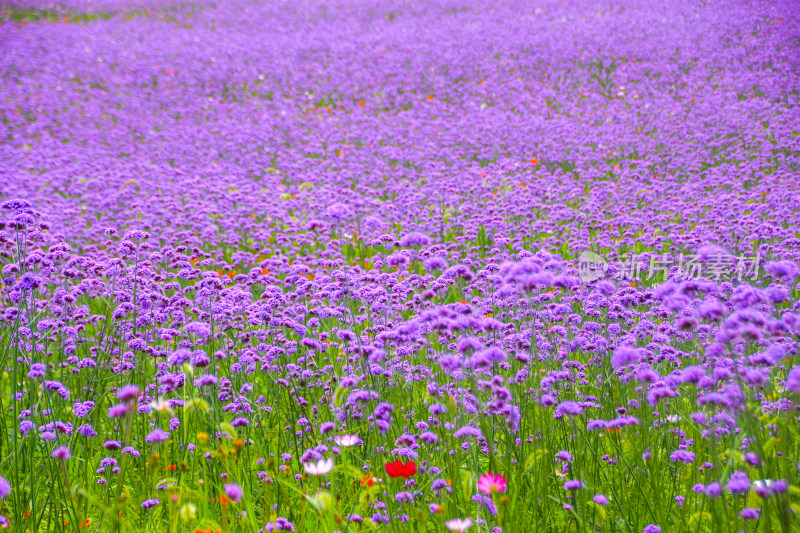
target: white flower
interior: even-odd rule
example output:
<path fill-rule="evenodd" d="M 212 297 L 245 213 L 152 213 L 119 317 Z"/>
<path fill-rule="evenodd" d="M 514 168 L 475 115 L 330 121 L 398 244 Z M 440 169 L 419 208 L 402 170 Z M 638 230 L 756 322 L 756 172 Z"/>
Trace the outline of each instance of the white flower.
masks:
<path fill-rule="evenodd" d="M 190 503 L 186 503 L 188 504 L 183 505 L 179 511 L 179 515 L 184 522 L 189 522 L 193 520 L 196 516 L 196 512 L 197 510 L 196 506 Z"/>
<path fill-rule="evenodd" d="M 334 465 L 332 457 L 327 459 L 321 459 L 316 462 L 311 462 L 303 463 L 304 468 L 306 472 L 310 475 L 316 476 L 320 476 L 325 475 L 331 471 Z"/>
<path fill-rule="evenodd" d="M 357 434 L 349 435 L 351 434 L 345 434 L 341 436 L 335 436 L 334 441 L 338 446 L 345 447 L 350 447 L 358 445 L 361 441 Z"/>
<path fill-rule="evenodd" d="M 470 518 L 458 519 L 460 518 L 456 518 L 445 522 L 447 529 L 451 531 L 464 532 L 472 526 L 473 522 Z"/>
<path fill-rule="evenodd" d="M 161 413 L 168 412 L 174 416 L 174 412 L 170 405 L 168 401 L 167 401 L 162 397 L 158 397 L 158 399 L 147 404 L 154 410 Z"/>
<path fill-rule="evenodd" d="M 332 507 L 333 500 L 331 494 L 324 491 L 320 491 L 312 496 L 306 495 L 306 499 L 311 503 L 313 507 L 319 511 L 324 511 Z"/>

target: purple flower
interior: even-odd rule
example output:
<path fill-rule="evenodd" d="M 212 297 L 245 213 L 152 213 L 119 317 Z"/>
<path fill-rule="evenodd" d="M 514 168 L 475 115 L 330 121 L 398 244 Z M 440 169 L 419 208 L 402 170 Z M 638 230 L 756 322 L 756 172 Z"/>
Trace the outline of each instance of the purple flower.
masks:
<path fill-rule="evenodd" d="M 25 273 L 20 279 L 17 283 L 14 288 L 18 290 L 25 291 L 29 291 L 38 288 L 41 284 L 41 279 L 37 276 L 31 273 Z"/>
<path fill-rule="evenodd" d="M 800 276 L 800 269 L 796 263 L 786 260 L 779 261 L 773 261 L 769 262 L 764 265 L 764 270 L 776 277 L 786 278 L 792 280 Z"/>
<path fill-rule="evenodd" d="M 431 239 L 427 236 L 421 233 L 417 232 L 411 232 L 401 238 L 399 242 L 400 246 L 407 247 L 414 247 L 427 246 L 431 243 Z"/>
<path fill-rule="evenodd" d="M 732 494 L 738 494 L 747 492 L 750 488 L 750 482 L 748 476 L 745 472 L 737 471 L 732 474 L 732 475 L 725 488 Z"/>
<path fill-rule="evenodd" d="M 572 454 L 568 451 L 564 450 L 561 450 L 555 454 L 555 457 L 563 461 L 568 462 L 572 462 L 573 458 Z"/>
<path fill-rule="evenodd" d="M 704 492 L 708 497 L 713 498 L 717 498 L 721 495 L 722 491 L 720 483 L 715 482 L 710 484 L 705 487 Z"/>
<path fill-rule="evenodd" d="M 800 393 L 800 366 L 793 366 L 789 371 L 786 379 L 784 383 L 784 387 L 789 390 L 795 393 Z"/>
<path fill-rule="evenodd" d="M 29 374 L 27 374 L 29 378 L 33 379 L 43 377 L 45 376 L 46 368 L 45 364 L 39 363 L 35 363 L 30 366 Z"/>
<path fill-rule="evenodd" d="M 218 383 L 218 379 L 216 376 L 209 374 L 204 374 L 197 377 L 194 382 L 194 385 L 199 388 L 201 387 L 212 386 Z"/>
<path fill-rule="evenodd" d="M 583 407 L 577 403 L 573 401 L 567 401 L 563 402 L 556 407 L 555 414 L 564 415 L 579 415 L 583 413 Z"/>
<path fill-rule="evenodd" d="M 53 458 L 63 461 L 70 459 L 71 453 L 67 446 L 58 446 L 53 450 L 52 455 Z"/>
<path fill-rule="evenodd" d="M 670 456 L 670 459 L 675 462 L 692 463 L 695 459 L 695 454 L 691 452 L 684 450 L 679 450 L 674 451 Z"/>
<path fill-rule="evenodd" d="M 752 520 L 759 519 L 762 511 L 758 508 L 744 508 L 739 515 L 746 520 Z"/>
<path fill-rule="evenodd" d="M 639 358 L 638 352 L 635 348 L 627 346 L 623 346 L 616 349 L 611 359 L 612 366 L 615 370 L 633 363 L 638 362 Z"/>
<path fill-rule="evenodd" d="M 145 442 L 152 444 L 158 444 L 165 441 L 169 439 L 169 433 L 159 428 L 156 428 L 148 434 L 145 438 Z"/>
<path fill-rule="evenodd" d="M 206 338 L 210 337 L 212 332 L 210 326 L 202 322 L 192 322 L 183 327 L 184 332 L 194 335 L 201 338 Z"/>
<path fill-rule="evenodd" d="M 555 399 L 552 395 L 546 394 L 545 394 L 540 397 L 539 401 L 542 406 L 547 407 L 551 407 L 557 403 Z"/>
<path fill-rule="evenodd" d="M 475 427 L 467 425 L 462 427 L 458 429 L 453 433 L 454 437 L 459 439 L 464 438 L 478 438 L 482 436 L 481 430 Z"/>
<path fill-rule="evenodd" d="M 93 427 L 88 424 L 83 424 L 77 428 L 77 432 L 83 436 L 87 438 L 94 438 L 97 434 Z"/>
<path fill-rule="evenodd" d="M 4 201 L 0 206 L 3 209 L 17 211 L 31 208 L 32 204 L 26 200 L 16 198 Z"/>
<path fill-rule="evenodd" d="M 82 402 L 77 402 L 73 404 L 73 413 L 78 417 L 82 418 L 87 416 L 95 405 L 95 403 L 91 401 Z"/>
<path fill-rule="evenodd" d="M 158 505 L 160 503 L 158 499 L 147 499 L 142 502 L 141 507 L 147 509 L 151 508 Z"/>
<path fill-rule="evenodd" d="M 239 485 L 234 483 L 224 484 L 224 491 L 227 496 L 235 503 L 240 502 L 243 496 L 243 492 Z"/>
<path fill-rule="evenodd" d="M 430 431 L 426 431 L 421 433 L 419 437 L 422 441 L 429 445 L 435 444 L 438 440 L 438 436 L 434 433 Z"/>
<path fill-rule="evenodd" d="M 117 418 L 123 416 L 127 413 L 128 409 L 128 405 L 124 403 L 120 403 L 110 407 L 108 410 L 108 418 Z"/>
<path fill-rule="evenodd" d="M 117 397 L 120 401 L 124 402 L 128 402 L 133 400 L 138 397 L 139 389 L 136 385 L 123 385 L 117 392 Z"/>

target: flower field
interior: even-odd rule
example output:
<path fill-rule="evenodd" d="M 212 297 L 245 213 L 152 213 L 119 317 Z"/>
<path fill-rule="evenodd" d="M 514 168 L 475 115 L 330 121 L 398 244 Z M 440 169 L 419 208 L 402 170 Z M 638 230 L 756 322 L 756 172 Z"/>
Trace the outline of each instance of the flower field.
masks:
<path fill-rule="evenodd" d="M 800 532 L 800 21 L 796 1 L 531 0 L 291 0 L 0 0 L 0 526 L 15 532 L 563 532 Z"/>

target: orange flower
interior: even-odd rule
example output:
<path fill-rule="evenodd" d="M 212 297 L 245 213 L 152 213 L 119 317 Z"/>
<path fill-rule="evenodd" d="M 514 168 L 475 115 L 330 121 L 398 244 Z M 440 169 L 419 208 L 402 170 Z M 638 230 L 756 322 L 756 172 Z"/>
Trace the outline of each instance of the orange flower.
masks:
<path fill-rule="evenodd" d="M 538 164 L 539 160 L 536 158 L 532 158 L 530 161 L 530 163 L 534 165 Z"/>
<path fill-rule="evenodd" d="M 360 481 L 360 485 L 362 486 L 371 487 L 374 485 L 375 479 L 371 474 L 366 474 Z"/>

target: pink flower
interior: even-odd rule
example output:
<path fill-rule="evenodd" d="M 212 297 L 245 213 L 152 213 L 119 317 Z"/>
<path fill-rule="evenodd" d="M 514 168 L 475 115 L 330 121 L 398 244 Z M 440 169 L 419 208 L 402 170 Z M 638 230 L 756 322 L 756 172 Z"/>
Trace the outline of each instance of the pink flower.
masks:
<path fill-rule="evenodd" d="M 505 492 L 507 488 L 507 480 L 500 474 L 494 474 L 490 472 L 479 477 L 478 484 L 478 489 L 482 492 L 487 495 L 498 492 Z"/>
<path fill-rule="evenodd" d="M 70 449 L 66 446 L 59 446 L 53 450 L 52 455 L 53 458 L 64 461 L 70 459 L 71 455 Z"/>
<path fill-rule="evenodd" d="M 448 530 L 458 532 L 464 532 L 472 526 L 473 522 L 470 518 L 460 519 L 461 518 L 456 518 L 445 522 L 445 526 L 446 526 Z"/>

